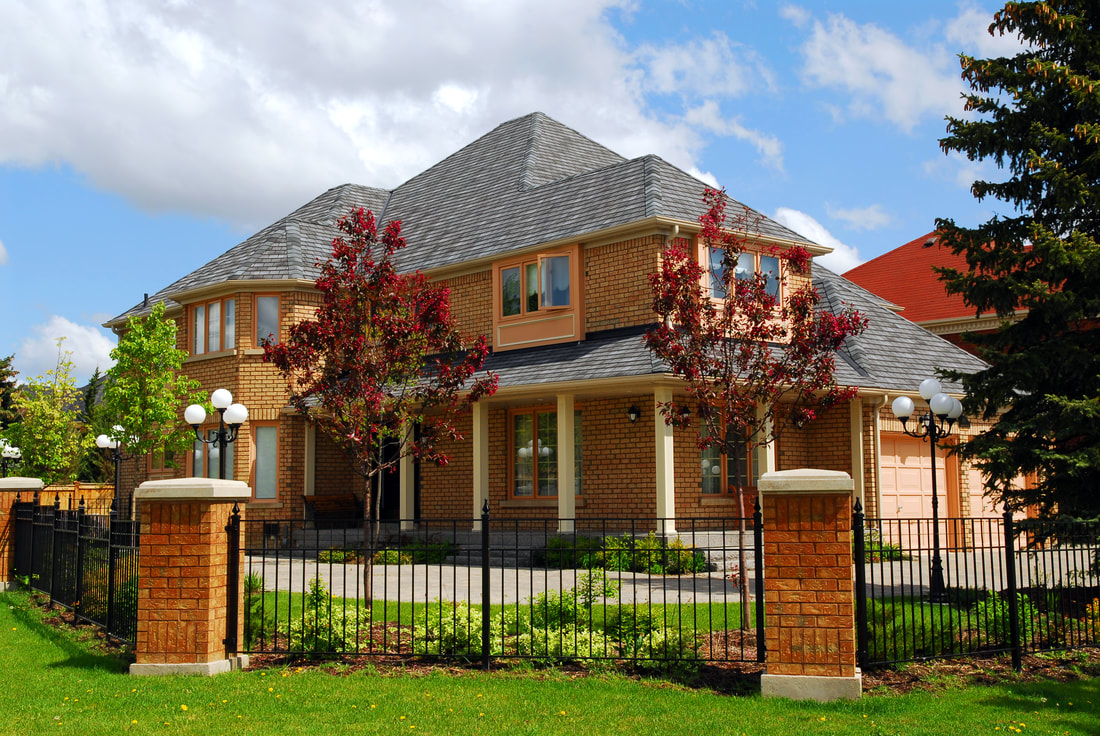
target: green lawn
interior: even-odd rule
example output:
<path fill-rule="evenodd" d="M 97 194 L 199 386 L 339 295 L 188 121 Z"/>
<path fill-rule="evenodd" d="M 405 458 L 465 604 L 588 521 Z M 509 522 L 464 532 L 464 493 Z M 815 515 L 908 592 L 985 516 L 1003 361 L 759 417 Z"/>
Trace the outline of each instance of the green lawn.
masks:
<path fill-rule="evenodd" d="M 641 682 L 618 676 L 575 677 L 556 672 L 435 673 L 427 675 L 374 674 L 361 671 L 345 676 L 326 670 L 290 668 L 228 674 L 217 677 L 132 678 L 115 658 L 92 650 L 67 630 L 48 627 L 23 594 L 0 592 L 0 733 L 25 735 L 41 733 L 106 734 L 334 733 L 489 734 L 650 734 L 801 733 L 824 734 L 894 733 L 917 734 L 967 733 L 1095 734 L 1100 731 L 1100 681 L 1017 683 L 965 688 L 948 686 L 937 692 L 901 696 L 874 694 L 857 703 L 810 704 L 721 695 L 655 681 Z"/>

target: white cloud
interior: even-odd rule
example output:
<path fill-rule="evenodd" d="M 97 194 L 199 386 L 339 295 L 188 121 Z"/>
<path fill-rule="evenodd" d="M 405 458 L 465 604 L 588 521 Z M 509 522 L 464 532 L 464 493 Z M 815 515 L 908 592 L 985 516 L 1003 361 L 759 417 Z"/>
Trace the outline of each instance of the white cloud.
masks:
<path fill-rule="evenodd" d="M 1 239 L 0 242 L 0 266 L 6 265 L 8 261 L 8 254 L 6 249 Z"/>
<path fill-rule="evenodd" d="M 780 8 L 780 16 L 789 21 L 798 28 L 804 28 L 810 21 L 812 17 L 811 13 L 806 9 L 800 6 L 787 4 Z"/>
<path fill-rule="evenodd" d="M 772 218 L 785 226 L 814 242 L 832 248 L 834 252 L 814 259 L 835 273 L 842 273 L 858 265 L 862 262 L 856 249 L 843 243 L 829 232 L 824 226 L 811 216 L 803 212 L 785 207 L 779 207 Z"/>
<path fill-rule="evenodd" d="M 720 34 L 630 49 L 607 17 L 634 11 L 634 0 L 534 0 L 487 4 L 482 0 L 432 0 L 410 4 L 339 0 L 304 7 L 291 0 L 270 0 L 259 13 L 248 3 L 169 3 L 38 0 L 32 3 L 0 3 L 0 163 L 30 168 L 64 161 L 92 183 L 153 212 L 171 211 L 220 218 L 246 230 L 261 227 L 331 186 L 346 182 L 392 187 L 508 119 L 539 109 L 629 157 L 654 152 L 683 169 L 695 166 L 707 135 L 730 135 L 753 146 L 768 160 L 777 161 L 778 141 L 735 119 L 708 130 L 686 113 L 706 100 L 722 100 L 771 85 L 772 73 L 753 51 Z M 659 116 L 648 107 L 647 94 L 680 99 Z"/>
<path fill-rule="evenodd" d="M 946 114 L 961 115 L 963 111 L 960 95 L 964 88 L 953 53 L 941 38 L 933 43 L 915 46 L 873 23 L 859 24 L 840 14 L 833 14 L 824 23 L 814 19 L 809 36 L 801 48 L 804 59 L 802 74 L 806 83 L 813 86 L 846 90 L 850 97 L 846 110 L 847 115 L 858 117 L 883 118 L 907 132 L 927 117 L 941 117 Z M 970 28 L 976 22 L 977 12 L 967 8 L 950 28 Z M 791 17 L 795 23 L 806 21 L 796 14 Z"/>
<path fill-rule="evenodd" d="M 851 228 L 859 231 L 876 229 L 890 225 L 893 219 L 883 208 L 881 204 L 875 204 L 861 208 L 836 208 L 826 203 L 826 211 L 829 217 L 846 222 Z"/>
<path fill-rule="evenodd" d="M 974 182 L 978 180 L 997 181 L 1004 177 L 998 177 L 996 163 L 989 160 L 982 160 L 972 161 L 963 154 L 956 151 L 951 151 L 945 156 L 927 160 L 922 165 L 923 172 L 929 177 L 949 182 L 960 189 L 969 192 Z"/>
<path fill-rule="evenodd" d="M 707 101 L 702 104 L 687 111 L 684 117 L 686 122 L 696 128 L 747 142 L 755 148 L 760 156 L 760 163 L 781 172 L 783 171 L 783 144 L 776 136 L 756 130 L 749 129 L 742 125 L 739 118 L 726 119 L 722 115 L 718 105 L 713 101 Z"/>
<path fill-rule="evenodd" d="M 20 373 L 20 380 L 42 375 L 56 367 L 58 355 L 57 340 L 63 336 L 62 350 L 71 353 L 70 359 L 73 364 L 73 375 L 78 385 L 85 383 L 98 366 L 102 372 L 114 365 L 108 353 L 115 347 L 115 340 L 96 326 L 78 324 L 62 316 L 53 315 L 45 323 L 36 325 L 32 329 L 32 336 L 24 338 L 15 355 L 13 364 Z"/>
<path fill-rule="evenodd" d="M 944 31 L 945 37 L 953 47 L 967 54 L 980 58 L 993 58 L 1016 55 L 1025 48 L 1018 37 L 1013 35 L 991 35 L 988 31 L 993 19 L 990 12 L 976 6 L 970 5 L 962 8 L 957 16 L 947 21 Z"/>
<path fill-rule="evenodd" d="M 638 63 L 647 70 L 644 85 L 647 91 L 699 97 L 736 97 L 762 84 L 766 89 L 774 86 L 774 74 L 760 55 L 740 43 L 732 43 L 724 33 L 716 32 L 709 38 L 661 46 L 646 44 L 640 47 L 635 54 Z"/>

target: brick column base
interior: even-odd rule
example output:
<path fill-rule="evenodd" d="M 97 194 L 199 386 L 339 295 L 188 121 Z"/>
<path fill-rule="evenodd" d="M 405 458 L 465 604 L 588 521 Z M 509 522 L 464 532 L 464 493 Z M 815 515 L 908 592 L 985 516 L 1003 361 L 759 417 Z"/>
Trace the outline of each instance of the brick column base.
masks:
<path fill-rule="evenodd" d="M 762 474 L 757 485 L 762 499 L 765 608 L 766 673 L 762 677 L 763 696 L 818 700 L 857 699 L 861 697 L 861 674 L 856 665 L 855 616 L 851 529 L 853 480 L 844 472 L 803 469 Z"/>
<path fill-rule="evenodd" d="M 235 503 L 246 500 L 252 494 L 244 482 L 194 478 L 144 482 L 135 492 L 135 500 L 141 507 L 137 639 L 135 644 L 136 662 L 129 668 L 132 675 L 193 674 L 211 675 L 247 666 L 248 656 L 227 655 L 225 643 L 228 594 L 241 598 L 241 590 L 227 591 L 227 524 Z"/>
<path fill-rule="evenodd" d="M 13 571 L 14 559 L 14 522 L 13 505 L 18 497 L 23 501 L 31 501 L 36 492 L 41 492 L 45 485 L 39 478 L 11 477 L 9 478 L 0 478 L 0 590 L 5 590 L 14 583 Z"/>

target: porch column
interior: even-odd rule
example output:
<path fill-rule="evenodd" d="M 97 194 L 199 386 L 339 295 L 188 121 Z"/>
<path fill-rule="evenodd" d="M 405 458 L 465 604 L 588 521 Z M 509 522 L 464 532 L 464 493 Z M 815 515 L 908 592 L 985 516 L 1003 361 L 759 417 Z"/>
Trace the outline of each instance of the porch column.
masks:
<path fill-rule="evenodd" d="M 400 458 L 399 477 L 399 507 L 400 525 L 402 530 L 412 530 L 415 526 L 414 520 L 415 516 L 415 462 L 412 454 L 406 453 Z M 410 425 L 406 427 L 406 443 L 411 444 L 415 428 Z"/>
<path fill-rule="evenodd" d="M 481 531 L 481 516 L 483 503 L 488 498 L 489 476 L 489 407 L 484 401 L 478 401 L 472 405 L 472 444 L 473 456 L 472 489 L 472 505 L 473 531 Z"/>
<path fill-rule="evenodd" d="M 304 474 L 303 483 L 304 495 L 309 496 L 315 495 L 315 468 L 316 460 L 315 456 L 316 434 L 316 429 L 312 422 L 307 421 L 306 424 L 304 440 Z"/>
<path fill-rule="evenodd" d="M 35 494 L 43 491 L 44 485 L 41 479 L 22 477 L 0 478 L 0 590 L 5 590 L 14 579 L 13 568 L 15 561 L 14 538 L 15 524 L 13 506 L 17 496 L 23 501 L 33 501 Z"/>
<path fill-rule="evenodd" d="M 769 439 L 767 443 L 759 445 L 754 459 L 757 464 L 755 476 L 759 477 L 767 473 L 773 472 L 777 469 L 776 454 L 776 444 L 774 440 L 774 420 L 769 417 L 762 430 Z M 757 407 L 757 415 L 761 418 L 766 411 L 765 407 Z M 744 515 L 751 515 L 751 508 Z"/>
<path fill-rule="evenodd" d="M 660 531 L 664 534 L 675 534 L 675 487 L 674 464 L 674 441 L 673 428 L 665 422 L 660 405 L 672 401 L 672 389 L 660 388 L 654 392 L 655 441 L 656 461 L 656 517 L 665 520 Z"/>
<path fill-rule="evenodd" d="M 572 533 L 575 529 L 576 506 L 575 501 L 575 473 L 574 466 L 575 454 L 573 441 L 575 425 L 573 396 L 558 394 L 557 399 L 557 464 L 559 533 Z"/>

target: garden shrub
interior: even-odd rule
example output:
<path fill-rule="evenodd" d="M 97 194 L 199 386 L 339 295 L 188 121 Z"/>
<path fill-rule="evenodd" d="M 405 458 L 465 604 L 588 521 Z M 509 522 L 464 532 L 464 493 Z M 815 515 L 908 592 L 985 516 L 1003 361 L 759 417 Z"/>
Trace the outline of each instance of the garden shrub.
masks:
<path fill-rule="evenodd" d="M 514 644 L 516 656 L 532 657 L 537 664 L 556 664 L 564 661 L 591 658 L 614 657 L 617 653 L 617 647 L 603 632 L 595 630 L 583 625 L 568 624 L 558 628 L 536 628 L 525 632 L 516 637 Z"/>
<path fill-rule="evenodd" d="M 266 639 L 273 617 L 274 611 L 265 609 L 264 600 L 265 584 L 262 576 L 253 573 L 246 576 L 244 581 L 245 621 L 244 630 L 245 646 L 248 650 L 257 642 Z"/>
<path fill-rule="evenodd" d="M 1010 612 L 1009 601 L 993 591 L 983 600 L 978 602 L 975 607 L 975 619 L 984 643 L 993 646 L 1004 646 L 1011 643 Z M 1039 611 L 1025 594 L 1017 592 L 1017 602 L 1019 614 L 1019 630 L 1022 641 L 1027 642 L 1032 640 L 1039 617 Z"/>
<path fill-rule="evenodd" d="M 603 538 L 576 535 L 553 537 L 548 539 L 546 548 L 537 552 L 535 556 L 535 564 L 553 569 L 589 568 L 598 566 L 598 554 L 603 544 Z"/>
<path fill-rule="evenodd" d="M 437 599 L 417 614 L 414 626 L 412 650 L 418 654 L 443 655 L 461 657 L 480 657 L 482 653 L 482 613 L 480 609 L 475 609 L 465 602 L 450 602 Z M 490 622 L 490 654 L 501 654 L 503 650 L 503 632 L 508 621 L 493 617 Z"/>
<path fill-rule="evenodd" d="M 411 553 L 394 549 L 385 549 L 376 552 L 372 559 L 374 563 L 380 565 L 404 565 L 413 563 L 413 557 Z"/>
<path fill-rule="evenodd" d="M 699 651 L 702 642 L 695 631 L 673 627 L 659 626 L 640 639 L 630 656 L 636 657 L 636 665 L 643 670 L 650 670 L 685 676 L 696 673 L 700 665 Z"/>
<path fill-rule="evenodd" d="M 869 599 L 867 608 L 868 624 L 868 654 L 872 661 L 899 662 L 940 655 L 954 650 L 954 629 L 951 622 L 958 618 L 942 609 L 941 605 L 909 600 L 883 601 Z"/>
<path fill-rule="evenodd" d="M 292 615 L 287 623 L 283 624 L 280 633 L 287 637 L 288 651 L 305 653 L 352 652 L 356 651 L 361 631 L 368 628 L 367 614 L 356 607 L 348 609 L 343 606 L 334 606 L 326 587 L 320 578 L 313 578 L 303 602 L 302 615 Z"/>

